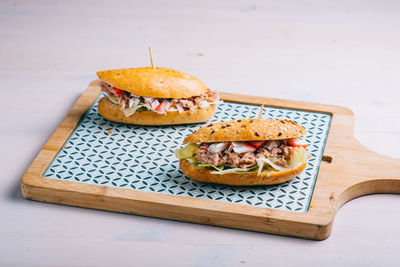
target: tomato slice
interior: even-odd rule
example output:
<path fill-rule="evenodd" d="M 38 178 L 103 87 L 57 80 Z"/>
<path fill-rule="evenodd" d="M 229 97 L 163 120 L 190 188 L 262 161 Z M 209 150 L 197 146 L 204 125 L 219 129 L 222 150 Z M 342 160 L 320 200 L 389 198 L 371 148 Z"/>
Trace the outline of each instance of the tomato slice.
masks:
<path fill-rule="evenodd" d="M 258 141 L 250 142 L 253 147 L 258 148 L 263 145 L 266 141 L 264 140 L 262 141 Z"/>
<path fill-rule="evenodd" d="M 207 150 L 208 148 L 208 146 L 203 144 L 203 145 L 200 146 L 200 150 L 201 149 Z"/>
<path fill-rule="evenodd" d="M 248 142 L 244 143 L 245 146 L 251 149 L 255 149 L 255 147 L 250 143 L 252 142 L 246 143 Z"/>
<path fill-rule="evenodd" d="M 118 97 L 120 97 L 123 93 L 125 91 L 115 88 L 116 87 L 112 87 L 113 90 L 115 95 Z"/>
<path fill-rule="evenodd" d="M 306 141 L 300 138 L 291 138 L 293 139 L 288 139 L 289 144 L 293 147 L 300 147 L 307 148 L 308 144 Z"/>

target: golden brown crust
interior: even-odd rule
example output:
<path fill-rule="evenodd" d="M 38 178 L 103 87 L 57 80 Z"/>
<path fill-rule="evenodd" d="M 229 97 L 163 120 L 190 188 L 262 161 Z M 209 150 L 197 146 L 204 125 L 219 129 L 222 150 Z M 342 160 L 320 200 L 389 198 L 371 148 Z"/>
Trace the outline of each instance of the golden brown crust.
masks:
<path fill-rule="evenodd" d="M 257 173 L 239 174 L 234 174 L 230 173 L 226 174 L 212 174 L 212 170 L 202 168 L 198 168 L 192 165 L 186 160 L 182 159 L 180 162 L 180 167 L 184 174 L 194 180 L 202 182 L 215 183 L 222 184 L 239 186 L 262 185 L 271 185 L 276 184 L 283 183 L 292 179 L 301 173 L 305 168 L 308 163 L 303 163 L 297 167 L 293 169 L 284 171 L 270 172 L 264 172 L 259 175 Z"/>
<path fill-rule="evenodd" d="M 106 119 L 111 121 L 130 124 L 143 125 L 163 125 L 186 124 L 204 122 L 208 120 L 213 116 L 215 108 L 213 104 L 208 107 L 206 108 L 197 109 L 193 112 L 185 111 L 181 113 L 177 112 L 167 112 L 165 115 L 156 113 L 151 111 L 145 111 L 137 112 L 127 118 L 121 110 L 119 105 L 113 104 L 106 96 L 100 99 L 98 106 L 98 110 L 100 115 Z"/>
<path fill-rule="evenodd" d="M 141 68 L 135 68 L 121 69 L 101 71 L 97 72 L 98 77 L 103 81 L 112 86 L 125 91 L 133 93 L 140 96 L 163 98 L 173 98 L 178 99 L 183 98 L 187 98 L 200 95 L 206 93 L 208 89 L 201 80 L 189 74 L 167 68 L 159 68 L 143 67 Z"/>
<path fill-rule="evenodd" d="M 231 121 L 215 123 L 201 128 L 185 138 L 184 143 L 205 143 L 231 141 L 247 141 L 270 140 L 280 140 L 299 137 L 307 132 L 304 128 L 290 120 L 279 120 L 269 119 L 265 120 L 255 119 L 241 119 L 237 120 L 231 120 Z"/>

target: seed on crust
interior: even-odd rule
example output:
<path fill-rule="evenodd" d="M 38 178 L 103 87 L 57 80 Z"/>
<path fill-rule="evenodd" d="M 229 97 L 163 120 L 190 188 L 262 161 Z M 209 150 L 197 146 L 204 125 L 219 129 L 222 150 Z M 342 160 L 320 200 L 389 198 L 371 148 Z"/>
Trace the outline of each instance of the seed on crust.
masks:
<path fill-rule="evenodd" d="M 185 138 L 184 143 L 218 142 L 237 141 L 244 141 L 242 140 L 250 141 L 273 140 L 280 140 L 299 137 L 307 132 L 302 126 L 301 126 L 289 120 L 282 120 L 268 119 L 264 120 L 260 119 L 241 119 L 241 124 L 237 121 L 238 120 L 214 123 L 212 128 L 204 127 L 197 130 L 197 131 Z M 229 125 L 229 130 L 225 130 L 224 129 L 228 127 Z"/>

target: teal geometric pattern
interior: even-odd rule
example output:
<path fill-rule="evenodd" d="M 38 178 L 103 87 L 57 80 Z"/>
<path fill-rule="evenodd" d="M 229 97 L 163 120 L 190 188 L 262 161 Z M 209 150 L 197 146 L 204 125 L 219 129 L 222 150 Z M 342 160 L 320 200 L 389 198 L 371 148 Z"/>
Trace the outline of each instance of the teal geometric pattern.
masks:
<path fill-rule="evenodd" d="M 288 119 L 293 120 L 308 130 L 305 139 L 309 144 L 308 149 L 311 154 L 307 167 L 301 175 L 283 184 L 270 186 L 239 187 L 204 183 L 194 181 L 186 177 L 181 171 L 174 155 L 174 150 L 182 146 L 183 139 L 197 129 L 209 123 L 189 125 L 163 126 L 144 126 L 126 125 L 105 120 L 97 112 L 97 102 L 84 114 L 76 128 L 45 172 L 43 176 L 47 178 L 92 184 L 166 194 L 206 199 L 289 211 L 306 212 L 308 209 L 330 126 L 331 114 L 270 107 L 264 107 L 263 118 Z M 226 121 L 233 119 L 258 117 L 260 106 L 254 105 L 225 102 L 217 106 L 215 117 L 210 122 Z"/>

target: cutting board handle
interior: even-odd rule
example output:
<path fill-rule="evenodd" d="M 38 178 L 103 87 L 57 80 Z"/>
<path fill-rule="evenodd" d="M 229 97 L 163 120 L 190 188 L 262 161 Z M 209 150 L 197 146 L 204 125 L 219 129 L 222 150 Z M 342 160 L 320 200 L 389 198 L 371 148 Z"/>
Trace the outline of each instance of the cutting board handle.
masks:
<path fill-rule="evenodd" d="M 346 175 L 341 176 L 347 181 L 342 181 L 345 185 L 344 190 L 340 195 L 340 206 L 350 200 L 360 196 L 381 193 L 393 193 L 400 194 L 400 159 L 391 158 L 383 155 L 381 155 L 368 149 L 357 142 L 359 144 L 353 149 L 344 155 L 340 160 L 342 160 L 341 164 L 344 166 L 343 171 Z M 336 158 L 333 157 L 332 164 Z"/>

